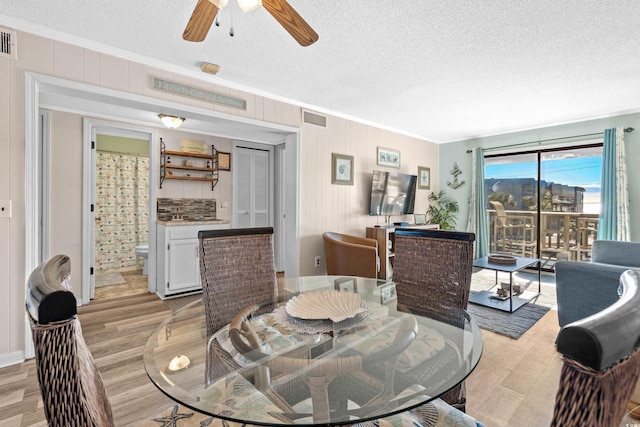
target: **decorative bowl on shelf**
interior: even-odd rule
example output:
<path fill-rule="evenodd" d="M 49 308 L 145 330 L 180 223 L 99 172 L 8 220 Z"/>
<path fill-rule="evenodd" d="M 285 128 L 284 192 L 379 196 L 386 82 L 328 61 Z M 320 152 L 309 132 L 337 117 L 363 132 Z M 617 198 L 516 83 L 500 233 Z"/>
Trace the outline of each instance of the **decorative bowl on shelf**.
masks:
<path fill-rule="evenodd" d="M 358 314 L 366 311 L 366 308 L 362 307 L 360 296 L 356 293 L 331 290 L 304 293 L 293 298 L 287 303 L 285 308 L 288 315 L 298 318 L 308 320 L 321 320 L 328 319 L 336 323 L 354 317 Z"/>

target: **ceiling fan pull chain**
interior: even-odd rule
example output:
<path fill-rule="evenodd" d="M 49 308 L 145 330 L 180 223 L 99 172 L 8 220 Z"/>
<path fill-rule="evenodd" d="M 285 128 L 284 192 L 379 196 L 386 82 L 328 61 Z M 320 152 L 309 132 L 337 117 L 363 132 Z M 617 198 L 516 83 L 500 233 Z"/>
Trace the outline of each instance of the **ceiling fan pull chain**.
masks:
<path fill-rule="evenodd" d="M 231 25 L 229 34 L 232 38 L 234 35 L 233 18 L 233 11 L 231 11 Z"/>

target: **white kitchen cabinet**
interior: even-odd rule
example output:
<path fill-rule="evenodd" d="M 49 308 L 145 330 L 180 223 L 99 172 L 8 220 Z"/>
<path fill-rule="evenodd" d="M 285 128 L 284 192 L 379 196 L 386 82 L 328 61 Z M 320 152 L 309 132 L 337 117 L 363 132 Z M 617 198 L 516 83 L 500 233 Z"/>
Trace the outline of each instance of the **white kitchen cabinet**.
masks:
<path fill-rule="evenodd" d="M 157 277 L 157 293 L 162 299 L 200 292 L 202 288 L 200 276 L 200 269 L 198 232 L 202 230 L 225 229 L 230 227 L 228 223 L 206 223 L 193 225 L 192 222 L 184 225 L 173 225 L 158 224 L 157 235 L 158 272 Z"/>

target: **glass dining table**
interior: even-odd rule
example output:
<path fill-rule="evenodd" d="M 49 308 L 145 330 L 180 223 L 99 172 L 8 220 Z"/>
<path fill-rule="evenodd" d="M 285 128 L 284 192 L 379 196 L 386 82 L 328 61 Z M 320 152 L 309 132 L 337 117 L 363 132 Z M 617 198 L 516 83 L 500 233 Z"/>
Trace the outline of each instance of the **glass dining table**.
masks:
<path fill-rule="evenodd" d="M 172 313 L 154 331 L 147 341 L 143 356 L 145 369 L 152 382 L 169 397 L 189 408 L 225 420 L 252 425 L 336 425 L 351 424 L 393 415 L 424 404 L 442 395 L 463 381 L 475 368 L 481 356 L 483 345 L 479 327 L 464 310 L 457 311 L 450 318 L 438 320 L 412 311 L 410 302 L 398 301 L 393 282 L 369 278 L 334 276 L 310 276 L 279 279 L 279 299 L 251 308 L 253 314 L 230 324 L 208 337 L 203 303 L 199 299 Z"/>

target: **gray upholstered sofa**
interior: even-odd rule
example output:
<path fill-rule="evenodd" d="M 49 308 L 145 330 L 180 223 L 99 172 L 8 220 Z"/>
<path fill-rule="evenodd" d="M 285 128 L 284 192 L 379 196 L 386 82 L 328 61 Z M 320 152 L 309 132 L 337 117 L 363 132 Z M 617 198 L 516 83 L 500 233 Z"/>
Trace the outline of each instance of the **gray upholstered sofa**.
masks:
<path fill-rule="evenodd" d="M 640 242 L 627 242 L 603 240 L 598 240 L 593 242 L 591 262 L 563 261 L 558 261 L 555 265 L 559 325 L 562 327 L 567 324 L 586 317 L 598 312 L 617 301 L 621 274 L 628 269 L 635 269 L 640 270 Z"/>

